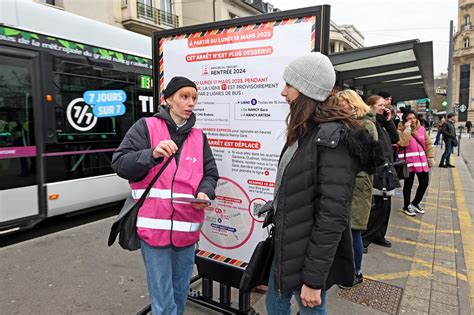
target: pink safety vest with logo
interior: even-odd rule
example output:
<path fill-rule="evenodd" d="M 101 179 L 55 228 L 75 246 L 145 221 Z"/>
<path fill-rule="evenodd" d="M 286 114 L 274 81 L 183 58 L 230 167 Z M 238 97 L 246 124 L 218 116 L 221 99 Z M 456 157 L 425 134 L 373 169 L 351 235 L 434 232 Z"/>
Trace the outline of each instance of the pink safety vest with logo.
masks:
<path fill-rule="evenodd" d="M 172 202 L 172 197 L 187 197 L 194 198 L 197 192 L 198 187 L 203 177 L 203 135 L 200 129 L 193 128 L 182 146 L 178 164 L 175 158 L 171 161 L 155 183 L 140 210 L 137 219 L 137 232 L 141 239 L 151 246 L 163 247 L 171 245 L 178 247 L 190 246 L 198 241 L 201 227 L 204 219 L 204 210 L 195 210 L 190 203 Z M 166 121 L 155 117 L 145 118 L 148 129 L 151 147 L 155 148 L 161 140 L 171 140 Z M 135 200 L 139 199 L 150 182 L 165 162 L 166 157 L 163 162 L 152 168 L 144 179 L 138 182 L 131 183 L 132 193 Z"/>
<path fill-rule="evenodd" d="M 425 144 L 425 128 L 421 126 L 416 130 L 416 135 L 411 134 L 409 143 L 407 148 L 399 147 L 398 154 L 399 159 L 404 159 L 407 163 L 408 171 L 417 173 L 422 172 L 429 172 L 429 167 L 426 154 L 424 148 L 421 144 Z M 415 135 L 418 141 L 414 139 Z"/>

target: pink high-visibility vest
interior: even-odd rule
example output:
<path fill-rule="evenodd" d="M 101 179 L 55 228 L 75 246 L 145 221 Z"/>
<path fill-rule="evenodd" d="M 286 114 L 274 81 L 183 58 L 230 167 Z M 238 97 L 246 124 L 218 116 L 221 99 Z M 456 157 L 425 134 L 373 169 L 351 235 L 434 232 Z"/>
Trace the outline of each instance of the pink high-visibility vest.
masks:
<path fill-rule="evenodd" d="M 426 154 L 424 148 L 421 144 L 425 144 L 425 128 L 421 126 L 416 130 L 416 135 L 411 134 L 409 143 L 407 148 L 399 147 L 398 151 L 398 155 L 399 159 L 404 159 L 407 163 L 408 171 L 417 173 L 422 172 L 429 172 L 429 167 Z M 418 141 L 415 140 L 415 135 Z"/>
<path fill-rule="evenodd" d="M 182 146 L 178 164 L 175 158 L 170 162 L 153 186 L 148 196 L 139 211 L 137 219 L 137 231 L 141 239 L 151 246 L 163 247 L 171 245 L 178 247 L 190 246 L 198 241 L 201 227 L 204 219 L 204 210 L 195 210 L 190 203 L 172 202 L 173 197 L 195 197 L 203 176 L 203 135 L 201 129 L 193 128 Z M 148 129 L 151 147 L 155 148 L 160 141 L 171 139 L 166 122 L 160 118 L 150 117 L 145 119 Z M 135 200 L 139 199 L 150 182 L 166 161 L 166 157 L 162 162 L 151 169 L 145 178 L 138 182 L 131 183 L 132 193 Z"/>

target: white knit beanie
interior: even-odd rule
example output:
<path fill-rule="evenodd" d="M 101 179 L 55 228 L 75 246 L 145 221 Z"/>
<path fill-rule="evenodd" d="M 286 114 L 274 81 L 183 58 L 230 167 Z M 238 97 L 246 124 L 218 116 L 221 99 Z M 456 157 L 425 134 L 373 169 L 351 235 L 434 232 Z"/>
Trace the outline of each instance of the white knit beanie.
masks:
<path fill-rule="evenodd" d="M 331 62 L 328 57 L 318 52 L 314 52 L 299 57 L 290 62 L 284 71 L 283 76 L 284 81 L 296 89 L 304 95 L 318 101 L 323 101 L 327 99 L 333 88 L 336 80 L 335 71 Z"/>

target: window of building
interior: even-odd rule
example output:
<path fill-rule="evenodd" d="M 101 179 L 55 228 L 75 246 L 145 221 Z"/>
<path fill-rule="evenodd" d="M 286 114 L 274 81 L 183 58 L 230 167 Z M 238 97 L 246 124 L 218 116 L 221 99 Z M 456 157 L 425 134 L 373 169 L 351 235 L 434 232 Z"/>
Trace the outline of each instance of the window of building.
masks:
<path fill-rule="evenodd" d="M 46 4 L 53 5 L 55 5 L 55 0 L 42 0 L 40 1 Z"/>
<path fill-rule="evenodd" d="M 469 37 L 467 37 L 463 39 L 463 47 L 466 48 L 470 47 L 470 41 Z"/>
<path fill-rule="evenodd" d="M 137 5 L 138 12 L 138 16 L 141 17 L 155 21 L 153 20 L 155 19 L 154 15 L 153 0 L 138 0 Z"/>
<path fill-rule="evenodd" d="M 171 0 L 161 0 L 161 10 L 166 12 L 168 13 L 172 13 L 172 4 Z"/>
<path fill-rule="evenodd" d="M 471 20 L 470 15 L 466 14 L 464 17 L 464 24 L 465 26 L 470 25 L 471 25 Z"/>

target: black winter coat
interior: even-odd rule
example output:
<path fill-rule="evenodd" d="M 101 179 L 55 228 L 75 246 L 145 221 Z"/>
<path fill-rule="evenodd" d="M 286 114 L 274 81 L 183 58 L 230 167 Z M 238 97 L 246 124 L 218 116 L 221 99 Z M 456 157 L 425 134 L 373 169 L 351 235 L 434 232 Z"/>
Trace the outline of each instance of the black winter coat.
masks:
<path fill-rule="evenodd" d="M 112 162 L 112 167 L 119 176 L 132 182 L 138 181 L 145 177 L 151 168 L 162 163 L 163 158 L 154 159 L 152 155 L 154 148 L 151 147 L 148 128 L 144 119 L 140 119 L 130 128 L 119 146 L 113 155 Z M 215 188 L 219 177 L 216 163 L 204 132 L 203 134 L 204 151 L 203 152 L 204 174 L 197 191 L 205 193 L 211 199 L 215 199 Z M 175 143 L 179 143 L 182 138 L 186 138 L 194 125 L 196 120 L 195 116 L 193 113 L 185 125 L 179 129 L 170 116 L 168 107 L 160 106 L 158 113 L 154 115 L 157 119 L 162 119 L 166 121 L 171 138 Z M 175 158 L 179 159 L 179 155 Z"/>
<path fill-rule="evenodd" d="M 388 120 L 384 115 L 376 114 L 376 126 L 379 136 L 379 144 L 384 159 L 383 163 L 388 165 L 380 165 L 375 171 L 373 183 L 373 187 L 380 191 L 385 190 L 390 191 L 401 186 L 395 169 L 393 165 L 395 152 L 392 145 L 398 143 L 399 139 L 399 134 L 393 120 L 386 121 Z M 384 197 L 388 197 L 385 194 Z"/>
<path fill-rule="evenodd" d="M 336 122 L 318 124 L 311 135 L 298 142 L 298 149 L 285 169 L 278 193 L 278 202 L 274 216 L 275 232 L 275 277 L 277 289 L 284 292 L 299 290 L 303 283 L 312 288 L 328 289 L 335 283 L 347 286 L 352 286 L 354 274 L 354 266 L 350 220 L 352 193 L 356 174 L 363 170 L 373 173 L 377 158 L 371 147 L 376 147 L 374 140 L 365 129 L 348 129 Z"/>

